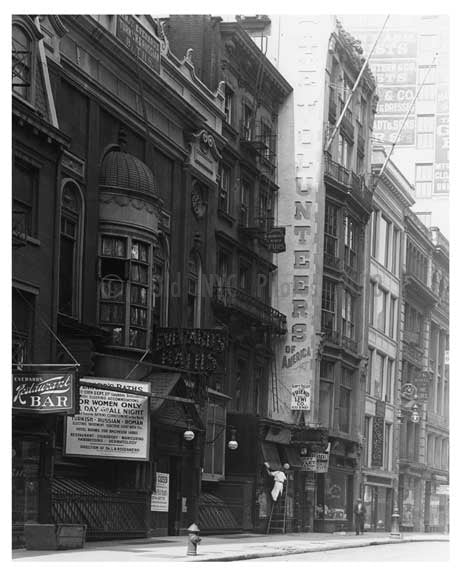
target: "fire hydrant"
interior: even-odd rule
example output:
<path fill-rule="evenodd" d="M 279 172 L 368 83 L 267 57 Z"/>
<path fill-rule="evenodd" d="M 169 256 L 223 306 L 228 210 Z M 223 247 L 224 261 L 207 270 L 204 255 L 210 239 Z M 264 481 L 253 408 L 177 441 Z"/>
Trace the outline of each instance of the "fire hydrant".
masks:
<path fill-rule="evenodd" d="M 189 526 L 187 530 L 189 535 L 188 542 L 187 551 L 187 555 L 197 555 L 197 546 L 201 539 L 198 534 L 200 533 L 199 527 L 194 523 Z"/>

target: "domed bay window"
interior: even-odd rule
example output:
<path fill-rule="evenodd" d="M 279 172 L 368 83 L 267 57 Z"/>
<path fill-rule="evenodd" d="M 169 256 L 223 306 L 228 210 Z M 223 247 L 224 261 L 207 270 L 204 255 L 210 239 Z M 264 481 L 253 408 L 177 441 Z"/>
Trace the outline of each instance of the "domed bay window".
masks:
<path fill-rule="evenodd" d="M 102 235 L 100 250 L 100 305 L 99 312 L 100 324 L 107 328 L 111 331 L 111 345 L 144 349 L 149 345 L 149 334 L 152 328 L 155 309 L 159 306 L 153 293 L 157 281 L 153 282 L 153 272 L 157 276 L 158 257 L 154 269 L 152 260 L 153 248 L 152 244 L 130 236 Z"/>

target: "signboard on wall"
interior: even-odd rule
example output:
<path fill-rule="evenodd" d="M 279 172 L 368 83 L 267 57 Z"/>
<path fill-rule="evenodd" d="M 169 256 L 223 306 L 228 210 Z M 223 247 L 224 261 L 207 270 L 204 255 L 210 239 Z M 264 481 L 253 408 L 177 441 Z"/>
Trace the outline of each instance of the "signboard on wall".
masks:
<path fill-rule="evenodd" d="M 12 403 L 13 411 L 17 412 L 66 414 L 70 415 L 76 412 L 77 399 L 76 384 L 76 375 L 75 370 L 68 370 L 57 372 L 27 372 L 19 370 L 13 372 L 12 379 L 13 388 L 12 399 Z"/>
<path fill-rule="evenodd" d="M 372 443 L 372 451 L 371 458 L 373 467 L 381 467 L 383 463 L 384 435 L 385 405 L 384 401 L 376 400 L 376 409 L 375 416 L 373 420 Z"/>
<path fill-rule="evenodd" d="M 395 86 L 416 85 L 417 72 L 416 61 L 414 60 L 372 60 L 370 66 L 377 82 L 378 86 L 384 86 L 388 85 Z"/>
<path fill-rule="evenodd" d="M 449 116 L 446 114 L 438 114 L 436 117 L 436 131 L 435 154 L 434 177 L 434 193 L 449 193 Z"/>
<path fill-rule="evenodd" d="M 169 502 L 169 473 L 157 472 L 156 475 L 156 490 L 152 493 L 151 500 L 151 511 L 164 512 L 168 512 Z"/>
<path fill-rule="evenodd" d="M 157 328 L 155 332 L 152 347 L 153 363 L 176 367 L 187 370 L 211 373 L 225 373 L 227 341 L 227 335 L 225 331 L 217 329 L 195 329 L 173 328 Z"/>
<path fill-rule="evenodd" d="M 375 117 L 374 126 L 374 137 L 385 144 L 393 144 L 396 139 L 401 126 L 404 120 L 404 116 L 382 116 L 380 115 Z M 415 120 L 414 115 L 410 115 L 407 119 L 401 132 L 399 137 L 398 144 L 400 146 L 415 146 Z"/>
<path fill-rule="evenodd" d="M 150 68 L 156 72 L 160 72 L 160 41 L 148 31 L 134 16 L 127 14 L 117 15 L 117 23 L 116 36 L 135 56 Z"/>
<path fill-rule="evenodd" d="M 377 114 L 385 116 L 395 115 L 404 117 L 410 108 L 416 94 L 416 85 L 401 85 L 397 86 L 378 86 L 378 93 L 379 99 L 377 107 Z"/>
<path fill-rule="evenodd" d="M 100 378 L 85 378 L 80 380 L 81 385 L 80 390 L 80 413 L 66 419 L 65 442 L 65 455 L 126 460 L 149 460 L 150 421 L 148 397 L 129 394 L 130 391 L 150 392 L 150 383 Z M 92 383 L 103 385 L 108 385 L 121 391 L 107 390 L 91 387 Z"/>
<path fill-rule="evenodd" d="M 310 383 L 304 383 L 300 384 L 293 384 L 291 388 L 291 410 L 299 410 L 306 411 L 310 410 L 311 406 L 311 387 Z"/>

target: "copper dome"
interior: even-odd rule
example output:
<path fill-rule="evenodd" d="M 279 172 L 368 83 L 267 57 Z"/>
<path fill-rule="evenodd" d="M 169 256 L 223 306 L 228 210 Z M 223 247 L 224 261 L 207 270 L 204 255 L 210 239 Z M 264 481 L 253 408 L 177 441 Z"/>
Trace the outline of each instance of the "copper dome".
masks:
<path fill-rule="evenodd" d="M 149 195 L 158 196 L 158 188 L 156 180 L 150 168 L 140 160 L 134 156 L 122 150 L 122 146 L 118 145 L 114 145 L 109 148 L 102 161 L 99 180 L 100 187 L 117 188 L 137 192 Z"/>

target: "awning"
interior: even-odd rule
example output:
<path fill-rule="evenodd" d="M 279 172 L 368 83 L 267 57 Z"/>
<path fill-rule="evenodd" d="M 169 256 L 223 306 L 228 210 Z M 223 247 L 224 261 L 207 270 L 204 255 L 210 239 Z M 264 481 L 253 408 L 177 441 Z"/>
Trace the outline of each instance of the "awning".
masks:
<path fill-rule="evenodd" d="M 278 449 L 276 444 L 265 442 L 261 442 L 261 448 L 264 461 L 268 463 L 271 470 L 282 470 L 282 464 L 280 460 Z"/>
<path fill-rule="evenodd" d="M 175 372 L 171 373 L 164 373 L 152 374 L 146 379 L 152 384 L 151 388 L 151 392 L 157 396 L 150 398 L 150 410 L 153 415 L 153 423 L 161 424 L 183 429 L 191 428 L 193 430 L 202 430 L 204 427 L 196 408 L 194 404 L 181 402 L 180 399 L 176 400 L 167 398 L 169 395 L 182 396 L 184 392 L 185 386 L 184 380 L 181 374 Z M 183 384 L 183 391 L 180 386 L 174 390 L 180 382 Z"/>
<path fill-rule="evenodd" d="M 295 447 L 291 446 L 286 446 L 281 446 L 282 453 L 285 457 L 285 462 L 282 463 L 288 463 L 292 469 L 302 469 L 303 464 L 299 456 L 298 451 Z"/>
<path fill-rule="evenodd" d="M 273 442 L 278 444 L 282 444 L 289 445 L 291 438 L 291 431 L 285 428 L 279 429 L 273 428 L 275 427 L 270 427 L 266 435 L 265 440 L 268 442 Z"/>

